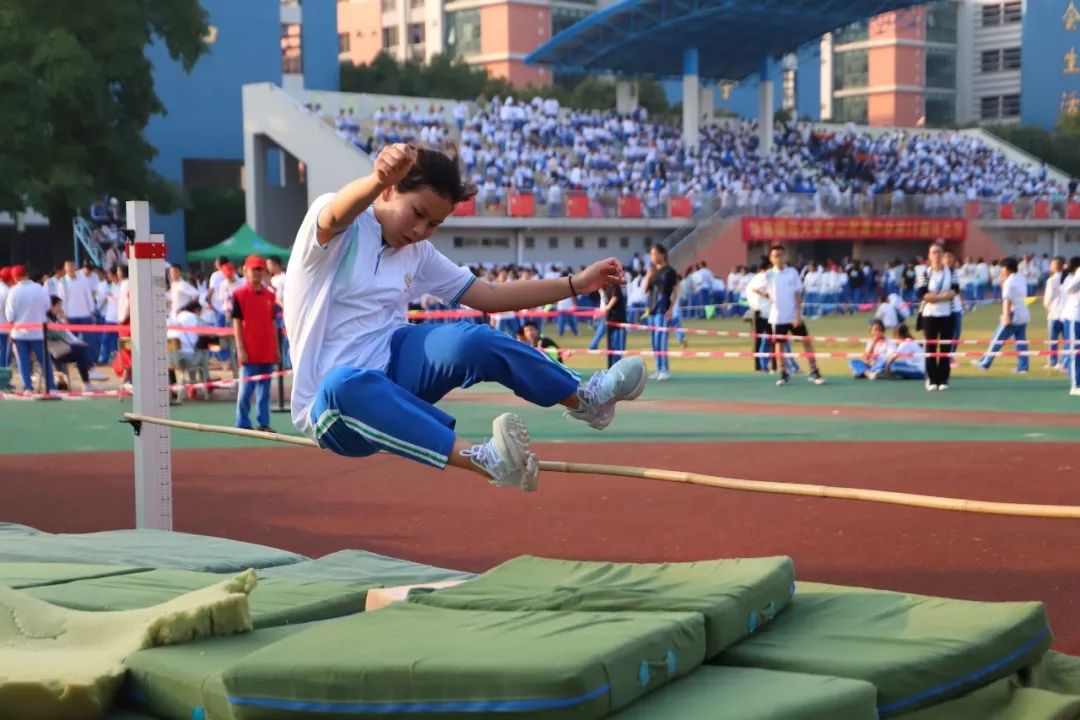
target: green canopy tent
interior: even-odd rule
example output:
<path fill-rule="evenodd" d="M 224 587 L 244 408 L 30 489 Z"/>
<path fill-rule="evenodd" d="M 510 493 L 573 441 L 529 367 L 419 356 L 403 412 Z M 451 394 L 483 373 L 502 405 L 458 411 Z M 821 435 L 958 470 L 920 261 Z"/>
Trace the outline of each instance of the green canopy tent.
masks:
<path fill-rule="evenodd" d="M 268 255 L 277 255 L 281 256 L 288 253 L 288 249 L 276 245 L 267 241 L 259 235 L 248 225 L 244 223 L 233 235 L 221 242 L 207 248 L 187 252 L 187 262 L 210 262 L 220 256 L 225 256 L 235 262 L 242 262 L 249 254 Z"/>

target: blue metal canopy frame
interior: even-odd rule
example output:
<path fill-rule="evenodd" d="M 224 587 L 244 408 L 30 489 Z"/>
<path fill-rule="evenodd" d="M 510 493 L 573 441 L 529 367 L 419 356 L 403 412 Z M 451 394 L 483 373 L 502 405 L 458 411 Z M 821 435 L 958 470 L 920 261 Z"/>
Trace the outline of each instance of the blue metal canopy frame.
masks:
<path fill-rule="evenodd" d="M 701 77 L 717 80 L 740 80 L 761 68 L 764 60 L 790 52 L 828 32 L 873 15 L 928 3 L 934 0 L 621 0 L 579 21 L 525 57 L 527 63 L 551 66 L 564 72 L 609 72 L 621 75 L 673 78 L 683 75 L 683 50 L 697 47 Z"/>

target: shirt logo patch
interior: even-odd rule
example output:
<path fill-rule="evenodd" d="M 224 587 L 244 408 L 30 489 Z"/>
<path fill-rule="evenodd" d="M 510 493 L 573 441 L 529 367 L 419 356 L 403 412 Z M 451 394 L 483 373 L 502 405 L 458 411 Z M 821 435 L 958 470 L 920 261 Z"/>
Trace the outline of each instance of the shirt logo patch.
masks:
<path fill-rule="evenodd" d="M 412 273 L 405 273 L 404 278 L 405 288 L 408 289 L 410 288 L 414 278 Z"/>

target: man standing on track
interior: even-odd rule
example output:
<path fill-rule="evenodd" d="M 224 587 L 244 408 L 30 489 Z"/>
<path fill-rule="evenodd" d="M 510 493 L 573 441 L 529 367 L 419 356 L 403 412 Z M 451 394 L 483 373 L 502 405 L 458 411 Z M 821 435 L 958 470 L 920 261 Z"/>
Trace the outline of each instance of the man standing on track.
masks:
<path fill-rule="evenodd" d="M 236 427 L 251 429 L 250 412 L 251 395 L 254 391 L 257 405 L 256 418 L 259 430 L 270 431 L 270 398 L 271 378 L 265 377 L 250 382 L 248 378 L 268 375 L 273 372 L 278 361 L 278 347 L 275 322 L 276 300 L 275 293 L 266 283 L 266 264 L 264 259 L 256 255 L 251 255 L 245 260 L 244 269 L 246 283 L 235 291 L 232 298 L 232 320 L 241 374 L 241 382 L 237 395 L 237 410 Z"/>
<path fill-rule="evenodd" d="M 668 353 L 670 334 L 667 329 L 673 326 L 672 318 L 678 299 L 679 276 L 667 262 L 667 249 L 660 245 L 655 245 L 649 250 L 652 263 L 646 275 L 643 290 L 648 293 L 648 324 L 654 328 L 651 332 L 652 348 L 656 355 L 657 372 L 651 377 L 661 381 L 670 378 Z"/>
<path fill-rule="evenodd" d="M 766 289 L 756 291 L 766 296 L 771 302 L 768 319 L 773 339 L 773 348 L 781 369 L 781 376 L 776 385 L 781 386 L 789 383 L 790 377 L 783 355 L 784 343 L 793 335 L 808 337 L 803 324 L 802 311 L 803 287 L 797 271 L 788 265 L 786 248 L 781 245 L 774 245 L 769 252 L 769 259 L 772 267 L 767 273 Z M 809 380 L 816 384 L 822 384 L 824 380 L 821 376 L 814 358 L 810 354 L 809 361 L 811 368 Z"/>

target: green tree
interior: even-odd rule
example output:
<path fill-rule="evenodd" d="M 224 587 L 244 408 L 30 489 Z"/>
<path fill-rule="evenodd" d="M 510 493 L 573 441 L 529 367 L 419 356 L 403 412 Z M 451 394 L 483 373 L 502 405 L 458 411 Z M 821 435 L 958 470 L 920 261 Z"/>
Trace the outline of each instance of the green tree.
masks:
<path fill-rule="evenodd" d="M 196 0 L 112 0 L 88 3 L 71 1 L 3 0 L 0 4 L 0 125 L 5 131 L 0 148 L 0 211 L 14 211 L 32 207 L 48 215 L 55 224 L 66 224 L 72 213 L 106 191 L 121 197 L 148 197 L 160 211 L 173 211 L 182 200 L 180 189 L 152 170 L 150 164 L 157 151 L 142 134 L 151 116 L 165 111 L 154 90 L 152 67 L 145 55 L 146 46 L 155 39 L 163 41 L 171 57 L 189 71 L 206 48 L 203 39 L 208 29 L 207 14 Z"/>
<path fill-rule="evenodd" d="M 1074 177 L 1080 177 L 1080 118 L 1075 114 L 1062 114 L 1054 130 L 1048 131 L 1038 127 L 1019 125 L 1005 125 L 988 127 L 987 130 L 1036 157 L 1041 159 Z"/>
<path fill-rule="evenodd" d="M 638 101 L 639 105 L 647 110 L 651 117 L 666 115 L 669 111 L 669 107 L 666 95 L 661 85 L 651 79 L 643 78 L 638 80 Z"/>

